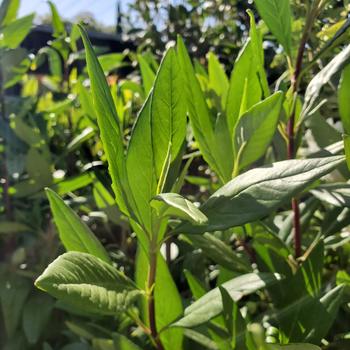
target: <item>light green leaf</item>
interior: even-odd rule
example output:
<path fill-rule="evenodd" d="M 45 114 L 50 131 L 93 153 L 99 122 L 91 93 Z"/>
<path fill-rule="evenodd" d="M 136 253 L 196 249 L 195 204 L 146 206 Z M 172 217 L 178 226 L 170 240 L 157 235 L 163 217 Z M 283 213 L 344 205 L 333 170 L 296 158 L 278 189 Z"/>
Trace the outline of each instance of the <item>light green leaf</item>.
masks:
<path fill-rule="evenodd" d="M 46 190 L 54 220 L 59 232 L 60 240 L 68 251 L 84 252 L 95 256 L 108 263 L 110 263 L 110 259 L 105 249 L 88 227 L 68 205 L 51 189 Z"/>
<path fill-rule="evenodd" d="M 53 31 L 53 36 L 57 38 L 61 36 L 65 36 L 66 34 L 64 24 L 58 12 L 56 7 L 52 1 L 49 1 L 48 3 L 50 7 L 52 19 L 52 24 L 54 32 Z"/>
<path fill-rule="evenodd" d="M 282 105 L 283 96 L 283 92 L 276 92 L 276 93 L 251 108 L 241 116 L 235 128 L 234 141 L 235 159 L 237 170 L 246 167 L 264 155 L 275 133 Z"/>
<path fill-rule="evenodd" d="M 141 348 L 132 342 L 126 337 L 120 334 L 114 333 L 113 334 L 113 342 L 115 347 L 112 349 L 125 350 L 141 350 Z"/>
<path fill-rule="evenodd" d="M 140 68 L 143 85 L 144 91 L 146 96 L 148 95 L 151 90 L 153 86 L 156 75 L 147 62 L 141 55 L 137 56 Z"/>
<path fill-rule="evenodd" d="M 172 324 L 172 327 L 184 327 L 186 328 L 195 327 L 210 320 L 221 313 L 223 309 L 223 305 L 219 286 L 206 294 L 185 309 L 183 318 Z M 277 274 L 261 274 L 249 273 L 251 274 L 241 275 L 221 285 L 226 290 L 235 303 L 243 297 L 243 296 L 251 294 L 262 288 L 266 287 L 278 282 L 281 278 L 281 276 Z"/>
<path fill-rule="evenodd" d="M 86 127 L 86 128 L 82 130 L 80 134 L 79 134 L 75 137 L 73 139 L 67 146 L 67 151 L 71 152 L 72 151 L 80 147 L 84 142 L 88 140 L 94 136 L 96 132 L 95 131 L 92 127 Z"/>
<path fill-rule="evenodd" d="M 84 28 L 79 26 L 85 48 L 86 54 L 87 67 L 91 83 L 91 89 L 96 113 L 102 141 L 109 165 L 109 172 L 112 179 L 112 185 L 120 210 L 125 213 L 129 213 L 129 208 L 126 197 L 126 192 L 128 195 L 128 199 L 132 201 L 130 197 L 126 175 L 124 156 L 124 150 L 121 130 L 118 121 L 119 120 L 109 88 L 102 69 L 94 52 L 90 41 Z"/>
<path fill-rule="evenodd" d="M 338 100 L 339 112 L 342 122 L 345 134 L 350 134 L 350 108 L 349 104 L 350 94 L 350 65 L 347 65 L 344 69 L 342 73 L 338 89 Z"/>
<path fill-rule="evenodd" d="M 26 225 L 22 223 L 13 221 L 1 221 L 0 224 L 0 234 L 9 234 L 21 232 L 27 232 L 32 231 L 32 229 Z"/>
<path fill-rule="evenodd" d="M 291 56 L 292 46 L 292 18 L 289 0 L 255 0 L 256 6 L 260 15 L 272 33 L 283 47 L 287 54 L 287 55 Z"/>
<path fill-rule="evenodd" d="M 252 270 L 250 265 L 248 261 L 242 256 L 237 255 L 229 246 L 219 239 L 212 234 L 208 233 L 204 233 L 203 235 L 186 235 L 182 237 L 185 241 L 189 241 L 193 246 L 202 250 L 205 255 L 216 263 L 222 266 L 231 271 L 249 272 Z"/>
<path fill-rule="evenodd" d="M 191 291 L 193 296 L 195 299 L 199 299 L 201 297 L 206 294 L 206 290 L 202 285 L 198 279 L 189 271 L 188 270 L 184 270 L 184 272 L 186 279 Z"/>
<path fill-rule="evenodd" d="M 202 233 L 208 231 L 223 230 L 232 227 L 237 226 L 260 219 L 269 214 L 298 193 L 306 188 L 316 180 L 327 174 L 334 169 L 344 161 L 344 156 L 329 157 L 300 160 L 290 160 L 278 162 L 248 171 L 232 180 L 217 191 L 199 208 L 208 218 L 208 223 L 202 226 L 195 226 L 188 223 L 179 226 L 175 231 L 186 233 Z"/>
<path fill-rule="evenodd" d="M 0 26 L 5 26 L 14 20 L 15 20 L 20 4 L 20 0 L 3 0 L 0 7 Z"/>
<path fill-rule="evenodd" d="M 209 86 L 217 95 L 221 99 L 221 103 L 223 108 L 226 106 L 227 92 L 228 92 L 229 84 L 225 71 L 223 67 L 220 63 L 217 57 L 213 52 L 209 52 L 208 57 L 208 66 L 209 82 Z"/>
<path fill-rule="evenodd" d="M 165 162 L 166 162 L 169 144 L 170 142 L 170 158 L 172 162 L 176 157 L 179 152 L 185 137 L 186 131 L 186 106 L 184 100 L 184 84 L 182 71 L 177 58 L 174 48 L 169 48 L 165 55 L 158 70 L 153 89 L 150 108 L 151 118 L 152 138 L 155 168 L 157 177 L 159 179 Z"/>
<path fill-rule="evenodd" d="M 233 159 L 233 153 L 231 157 L 231 149 L 222 149 L 218 147 L 216 138 L 214 132 L 214 121 L 210 113 L 198 80 L 197 80 L 191 61 L 181 37 L 178 37 L 177 46 L 177 52 L 180 64 L 182 68 L 185 79 L 185 83 L 184 87 L 186 94 L 187 107 L 194 135 L 203 156 L 206 161 L 210 166 L 218 175 L 223 182 L 227 181 L 231 178 L 233 162 L 228 162 L 227 159 Z M 219 161 L 219 159 L 225 159 L 225 161 Z"/>
<path fill-rule="evenodd" d="M 350 171 L 350 136 L 345 134 L 344 133 L 343 138 L 344 148 L 346 159 L 347 166 Z"/>
<path fill-rule="evenodd" d="M 126 63 L 123 63 L 125 56 L 123 53 L 111 53 L 107 54 L 101 55 L 98 58 L 100 64 L 104 72 L 108 73 L 109 72 L 113 70 L 122 66 L 126 65 Z"/>
<path fill-rule="evenodd" d="M 178 217 L 192 222 L 198 224 L 203 224 L 207 222 L 207 217 L 190 201 L 186 199 L 180 195 L 175 193 L 163 193 L 153 198 L 151 205 L 156 208 L 160 215 L 166 215 Z"/>
<path fill-rule="evenodd" d="M 269 97 L 269 91 L 264 65 L 264 55 L 261 34 L 257 31 L 253 15 L 252 17 L 250 13 L 250 36 L 248 40 L 237 57 L 231 74 L 226 109 L 227 122 L 230 134 L 232 135 L 235 126 L 241 115 L 247 110 L 257 103 L 260 102 L 263 97 Z"/>
<path fill-rule="evenodd" d="M 18 47 L 30 31 L 34 17 L 34 13 L 30 15 L 26 16 L 13 21 L 0 29 L 0 47 L 6 47 L 12 49 L 14 49 Z"/>
<path fill-rule="evenodd" d="M 35 285 L 40 289 L 65 302 L 78 308 L 90 312 L 108 315 L 113 315 L 120 312 L 126 311 L 129 307 L 141 293 L 127 277 L 110 265 L 88 253 L 69 252 L 60 256 L 48 266 L 41 276 L 35 281 Z"/>
<path fill-rule="evenodd" d="M 148 97 L 140 112 L 134 125 L 128 148 L 126 160 L 127 175 L 131 191 L 135 199 L 137 210 L 138 208 L 137 216 L 147 230 L 151 230 L 152 209 L 149 203 L 150 201 L 156 193 L 157 185 L 153 159 L 153 154 L 151 130 L 151 125 L 150 104 L 151 98 Z"/>

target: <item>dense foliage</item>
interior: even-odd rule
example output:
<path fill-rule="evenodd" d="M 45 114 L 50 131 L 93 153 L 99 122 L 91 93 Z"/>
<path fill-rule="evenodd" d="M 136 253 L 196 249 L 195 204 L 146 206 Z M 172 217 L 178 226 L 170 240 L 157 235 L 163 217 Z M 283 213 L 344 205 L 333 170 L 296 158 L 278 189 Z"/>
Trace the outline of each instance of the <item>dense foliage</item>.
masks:
<path fill-rule="evenodd" d="M 67 30 L 54 5 L 50 3 L 54 39 L 34 55 L 19 46 L 32 27 L 33 15 L 17 19 L 19 0 L 3 0 L 0 9 L 1 200 L 0 213 L 0 296 L 2 315 L 0 331 L 0 345 L 2 349 L 123 350 L 151 349 L 164 350 L 198 349 L 225 350 L 288 350 L 347 349 L 350 345 L 350 212 L 349 208 L 350 126 L 350 52 L 346 1 L 326 0 L 293 1 L 285 0 L 255 0 L 246 11 L 241 1 L 216 4 L 224 7 L 223 23 L 236 20 L 231 28 L 216 26 L 198 45 L 212 50 L 192 61 L 194 40 L 180 11 L 192 13 L 198 36 L 202 19 L 197 18 L 198 10 L 208 11 L 208 18 L 217 14 L 214 1 L 203 8 L 197 3 L 171 8 L 171 27 L 167 33 L 171 45 L 163 45 L 165 35 L 155 29 L 151 36 L 160 42 L 147 42 L 155 54 L 139 48 L 137 53 L 103 53 L 93 48 L 87 32 L 80 23 Z M 220 36 L 226 29 L 234 44 L 230 49 L 219 51 Z M 118 69 L 130 63 L 139 69 L 122 79 Z M 152 15 L 142 8 L 144 2 L 136 1 L 134 5 L 147 18 Z M 235 32 L 235 26 L 242 28 L 242 11 L 249 31 Z M 37 74 L 43 65 L 48 65 L 49 74 Z M 158 53 L 164 47 L 165 52 L 159 64 Z M 86 69 L 78 69 L 82 60 L 86 60 Z"/>

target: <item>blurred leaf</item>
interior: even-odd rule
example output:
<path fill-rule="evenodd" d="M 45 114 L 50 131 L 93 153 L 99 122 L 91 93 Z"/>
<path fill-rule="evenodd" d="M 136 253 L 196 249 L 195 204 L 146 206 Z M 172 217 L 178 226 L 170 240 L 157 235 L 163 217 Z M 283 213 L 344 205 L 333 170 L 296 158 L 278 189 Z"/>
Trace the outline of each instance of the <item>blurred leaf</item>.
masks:
<path fill-rule="evenodd" d="M 151 90 L 153 86 L 154 82 L 156 76 L 154 72 L 150 67 L 145 59 L 140 55 L 137 56 L 140 68 L 143 85 L 144 91 L 146 96 L 148 95 Z"/>
<path fill-rule="evenodd" d="M 56 38 L 67 35 L 66 34 L 64 24 L 59 14 L 55 5 L 52 1 L 49 1 L 48 3 L 50 7 L 52 19 L 53 32 L 53 36 Z"/>
<path fill-rule="evenodd" d="M 16 19 L 17 14 L 20 4 L 20 0 L 3 0 L 0 7 L 0 26 L 5 26 L 11 22 Z"/>
<path fill-rule="evenodd" d="M 289 0 L 255 0 L 256 6 L 260 15 L 272 33 L 285 50 L 287 55 L 291 57 L 292 49 L 292 18 Z"/>
<path fill-rule="evenodd" d="M 34 14 L 29 15 L 13 21 L 9 24 L 1 28 L 0 29 L 0 47 L 6 47 L 12 49 L 14 49 L 18 47 L 30 31 L 34 17 Z"/>
<path fill-rule="evenodd" d="M 349 134 L 350 134 L 350 109 L 349 105 L 350 93 L 350 65 L 347 65 L 343 70 L 338 89 L 338 100 L 339 112 L 342 122 L 344 130 L 344 133 Z"/>

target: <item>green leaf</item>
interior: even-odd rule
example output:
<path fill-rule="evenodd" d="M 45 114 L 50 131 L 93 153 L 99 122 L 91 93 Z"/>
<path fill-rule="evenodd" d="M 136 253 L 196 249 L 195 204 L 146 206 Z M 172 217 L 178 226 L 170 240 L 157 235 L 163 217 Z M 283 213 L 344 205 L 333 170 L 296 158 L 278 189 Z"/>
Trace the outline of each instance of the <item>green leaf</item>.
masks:
<path fill-rule="evenodd" d="M 13 337 L 20 322 L 23 308 L 30 292 L 32 288 L 32 282 L 28 279 L 23 278 L 18 276 L 14 274 L 7 274 L 8 276 L 1 274 L 0 277 L 0 297 L 2 313 L 6 333 L 9 338 Z"/>
<path fill-rule="evenodd" d="M 234 141 L 234 147 L 237 165 L 237 169 L 241 169 L 251 164 L 264 155 L 275 133 L 278 122 L 283 100 L 283 92 L 276 92 L 276 93 L 251 108 L 241 116 L 235 128 Z"/>
<path fill-rule="evenodd" d="M 342 207 L 350 207 L 350 184 L 344 183 L 335 183 L 333 184 L 328 184 L 322 185 L 310 191 L 315 197 L 324 202 L 335 206 Z"/>
<path fill-rule="evenodd" d="M 223 305 L 219 286 L 206 294 L 185 309 L 183 318 L 172 324 L 172 327 L 184 327 L 186 328 L 195 327 L 208 321 L 220 314 L 223 310 Z M 244 296 L 251 294 L 262 288 L 269 286 L 277 282 L 281 279 L 281 276 L 277 274 L 260 274 L 250 273 L 235 278 L 221 285 L 221 287 L 226 289 L 231 298 L 236 302 Z"/>
<path fill-rule="evenodd" d="M 1 221 L 0 224 L 0 234 L 8 234 L 22 232 L 29 232 L 33 230 L 28 226 L 24 224 L 19 222 L 9 221 Z"/>
<path fill-rule="evenodd" d="M 228 162 L 227 159 L 233 159 L 233 154 L 231 153 L 231 149 L 223 149 L 217 145 L 217 140 L 214 133 L 214 121 L 210 113 L 198 80 L 197 80 L 191 61 L 181 37 L 178 37 L 177 46 L 177 52 L 180 64 L 182 68 L 185 79 L 184 88 L 186 92 L 185 96 L 187 103 L 187 107 L 194 135 L 203 156 L 206 161 L 210 166 L 218 175 L 223 182 L 227 181 L 231 178 L 233 162 Z"/>
<path fill-rule="evenodd" d="M 137 56 L 140 68 L 143 85 L 144 91 L 146 96 L 148 95 L 151 90 L 153 86 L 156 75 L 147 62 L 141 55 Z"/>
<path fill-rule="evenodd" d="M 60 37 L 61 36 L 65 36 L 66 34 L 65 28 L 62 19 L 61 19 L 56 7 L 52 1 L 49 1 L 48 3 L 50 7 L 52 19 L 53 32 L 53 36 L 56 38 Z"/>
<path fill-rule="evenodd" d="M 109 264 L 87 253 L 69 252 L 60 256 L 48 266 L 41 276 L 35 282 L 36 286 L 64 302 L 89 312 L 110 315 L 126 311 L 129 307 L 141 293 L 127 277 Z"/>
<path fill-rule="evenodd" d="M 42 293 L 36 293 L 29 298 L 24 307 L 23 312 L 22 323 L 23 329 L 27 339 L 30 344 L 36 344 L 50 319 L 51 312 L 54 306 L 52 298 Z"/>
<path fill-rule="evenodd" d="M 342 122 L 345 134 L 350 134 L 350 108 L 349 104 L 350 94 L 350 65 L 347 65 L 342 72 L 342 73 L 338 89 L 338 100 L 339 112 Z"/>
<path fill-rule="evenodd" d="M 302 113 L 303 118 L 306 118 L 312 110 L 323 86 L 328 83 L 333 76 L 335 74 L 345 66 L 350 57 L 350 45 L 348 45 L 327 64 L 320 72 L 315 75 L 307 87 L 305 94 L 304 103 Z"/>
<path fill-rule="evenodd" d="M 207 217 L 190 201 L 186 199 L 180 195 L 175 193 L 163 193 L 153 198 L 151 205 L 156 208 L 160 215 L 164 215 L 173 216 L 187 220 L 197 224 L 203 224 L 207 222 Z"/>
<path fill-rule="evenodd" d="M 149 203 L 156 193 L 157 185 L 153 159 L 153 154 L 151 128 L 151 123 L 150 106 L 151 98 L 148 97 L 139 114 L 133 128 L 127 152 L 126 163 L 127 173 L 130 189 L 135 199 L 136 207 L 138 211 L 136 215 L 147 230 L 151 232 L 152 209 Z"/>
<path fill-rule="evenodd" d="M 346 159 L 347 166 L 350 171 L 350 136 L 344 134 L 343 137 L 344 148 Z"/>
<path fill-rule="evenodd" d="M 186 279 L 191 291 L 193 296 L 195 299 L 199 299 L 201 297 L 206 294 L 206 290 L 202 285 L 198 279 L 189 271 L 188 270 L 184 270 L 184 272 Z"/>
<path fill-rule="evenodd" d="M 229 246 L 219 239 L 212 234 L 208 233 L 204 233 L 203 235 L 186 235 L 182 238 L 186 241 L 189 241 L 193 246 L 202 250 L 202 251 L 209 259 L 231 271 L 249 272 L 252 270 L 250 265 L 248 261 L 242 256 L 237 255 Z"/>
<path fill-rule="evenodd" d="M 102 69 L 94 52 L 90 41 L 84 28 L 79 26 L 86 53 L 87 68 L 91 83 L 91 88 L 95 111 L 96 112 L 102 141 L 109 165 L 109 172 L 112 179 L 112 185 L 120 210 L 125 213 L 129 213 L 129 207 L 127 201 L 125 192 L 129 194 L 128 198 L 131 199 L 128 190 L 124 157 L 124 151 L 122 135 L 118 120 L 119 120 L 109 88 Z"/>
<path fill-rule="evenodd" d="M 292 48 L 292 18 L 289 0 L 255 0 L 256 6 L 260 15 L 272 33 L 283 47 L 287 54 L 287 55 L 291 56 Z"/>
<path fill-rule="evenodd" d="M 231 75 L 226 108 L 227 122 L 230 135 L 232 135 L 235 126 L 241 115 L 247 110 L 257 103 L 260 102 L 263 97 L 268 97 L 269 93 L 268 85 L 264 65 L 264 55 L 261 36 L 256 27 L 254 17 L 250 15 L 250 38 L 244 46 L 236 59 Z"/>
<path fill-rule="evenodd" d="M 108 53 L 110 54 L 99 55 L 98 59 L 103 71 L 107 73 L 108 73 L 113 70 L 122 66 L 126 65 L 126 63 L 123 63 L 124 57 L 125 59 L 125 54 L 121 53 Z"/>
<path fill-rule="evenodd" d="M 3 0 L 0 7 L 0 26 L 5 26 L 14 20 L 15 20 L 20 5 L 20 1 L 18 0 Z"/>
<path fill-rule="evenodd" d="M 156 315 L 156 325 L 158 330 L 161 330 L 179 317 L 183 313 L 182 301 L 176 285 L 165 261 L 159 252 L 157 260 L 157 267 L 155 284 L 154 289 L 154 295 Z M 139 288 L 145 288 L 149 267 L 149 261 L 145 252 L 139 245 L 138 248 L 136 262 L 136 274 L 135 279 Z M 165 350 L 169 350 L 182 349 L 183 334 L 182 330 L 176 329 L 168 329 L 161 332 L 161 339 L 164 346 Z M 141 306 L 141 312 L 144 321 L 147 325 L 149 321 L 147 306 L 144 298 Z"/>
<path fill-rule="evenodd" d="M 175 232 L 192 233 L 202 233 L 208 231 L 223 230 L 232 227 L 237 226 L 260 219 L 269 214 L 298 193 L 306 188 L 316 180 L 327 174 L 334 169 L 344 161 L 344 156 L 329 157 L 300 160 L 291 160 L 283 161 L 250 170 L 232 180 L 217 191 L 199 208 L 208 218 L 208 223 L 197 227 L 188 223 L 179 226 Z"/>
<path fill-rule="evenodd" d="M 223 67 L 220 63 L 217 57 L 213 52 L 209 52 L 208 57 L 208 64 L 209 84 L 209 88 L 211 88 L 221 100 L 222 107 L 224 108 L 226 104 L 227 95 L 229 84 L 225 71 Z"/>
<path fill-rule="evenodd" d="M 34 13 L 30 15 L 26 16 L 13 21 L 4 27 L 0 28 L 0 47 L 6 47 L 12 49 L 14 49 L 18 47 L 30 31 L 34 17 Z"/>
<path fill-rule="evenodd" d="M 125 350 L 141 350 L 141 348 L 132 342 L 126 337 L 120 334 L 114 333 L 113 334 L 113 342 L 115 347 L 112 349 Z"/>
<path fill-rule="evenodd" d="M 157 178 L 159 179 L 165 162 L 166 162 L 169 145 L 170 144 L 170 160 L 174 161 L 179 152 L 184 140 L 186 132 L 186 106 L 184 102 L 184 84 L 182 71 L 177 58 L 174 48 L 170 48 L 166 53 L 160 65 L 155 81 L 152 94 L 150 110 L 151 116 L 152 138 L 154 157 L 154 161 Z"/>
<path fill-rule="evenodd" d="M 54 220 L 59 232 L 60 240 L 68 251 L 84 252 L 95 256 L 108 263 L 111 262 L 109 257 L 105 249 L 88 227 L 68 205 L 51 189 L 46 189 L 46 190 Z"/>

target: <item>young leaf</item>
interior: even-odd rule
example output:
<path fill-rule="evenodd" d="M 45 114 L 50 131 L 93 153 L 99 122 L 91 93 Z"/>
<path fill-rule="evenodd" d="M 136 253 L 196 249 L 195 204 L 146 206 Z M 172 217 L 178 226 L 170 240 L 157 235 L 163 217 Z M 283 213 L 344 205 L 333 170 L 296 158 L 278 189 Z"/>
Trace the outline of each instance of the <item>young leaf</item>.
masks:
<path fill-rule="evenodd" d="M 221 100 L 222 107 L 225 107 L 226 103 L 227 95 L 229 84 L 225 71 L 223 67 L 220 63 L 217 57 L 213 52 L 209 52 L 208 57 L 208 63 L 209 83 L 209 87 L 214 91 Z"/>
<path fill-rule="evenodd" d="M 80 24 L 79 26 L 80 32 L 82 37 L 86 53 L 86 57 L 87 67 L 91 83 L 91 89 L 95 110 L 97 117 L 102 141 L 109 165 L 109 172 L 112 179 L 112 186 L 116 197 L 117 203 L 123 212 L 128 214 L 130 206 L 128 205 L 126 193 L 128 194 L 128 198 L 132 204 L 133 201 L 128 190 L 128 185 L 126 175 L 124 156 L 124 150 L 121 130 L 118 121 L 119 120 L 109 88 L 102 69 L 92 47 L 91 43 L 85 30 Z"/>
<path fill-rule="evenodd" d="M 52 19 L 52 24 L 54 32 L 53 35 L 56 39 L 57 38 L 61 36 L 66 35 L 66 33 L 63 21 L 61 19 L 56 7 L 52 1 L 49 1 L 48 3 L 50 7 Z"/>
<path fill-rule="evenodd" d="M 138 55 L 137 57 L 140 68 L 143 85 L 144 91 L 146 96 L 148 95 L 152 88 L 156 76 L 155 74 L 147 62 L 142 56 L 143 55 Z"/>
<path fill-rule="evenodd" d="M 282 105 L 283 96 L 283 92 L 276 92 L 276 93 L 251 108 L 241 116 L 235 128 L 234 141 L 235 159 L 237 171 L 251 164 L 264 155 L 275 133 Z"/>
<path fill-rule="evenodd" d="M 26 16 L 13 21 L 4 27 L 0 28 L 0 47 L 6 47 L 12 49 L 14 49 L 18 47 L 30 31 L 34 17 L 34 13 L 30 15 Z"/>
<path fill-rule="evenodd" d="M 20 1 L 18 0 L 3 0 L 0 7 L 0 26 L 5 26 L 14 20 L 15 20 L 20 5 Z"/>
<path fill-rule="evenodd" d="M 256 5 L 259 13 L 262 18 L 272 33 L 283 47 L 287 54 L 287 55 L 291 56 L 292 46 L 292 37 L 291 33 L 292 29 L 292 19 L 290 5 L 290 0 L 255 0 Z"/>
<path fill-rule="evenodd" d="M 65 302 L 78 308 L 89 312 L 110 315 L 125 311 L 135 300 L 141 293 L 127 277 L 110 265 L 99 259 L 89 254 L 74 252 L 69 252 L 60 256 L 48 266 L 41 276 L 35 281 L 35 285 L 40 289 Z"/>
<path fill-rule="evenodd" d="M 338 98 L 339 112 L 342 122 L 345 134 L 350 134 L 350 108 L 349 104 L 350 94 L 350 65 L 347 65 L 344 69 L 342 73 L 338 89 Z"/>
<path fill-rule="evenodd" d="M 151 115 L 152 143 L 154 155 L 154 161 L 157 179 L 159 179 L 165 163 L 167 159 L 168 149 L 170 143 L 170 160 L 173 161 L 179 152 L 184 140 L 186 131 L 186 110 L 184 90 L 184 84 L 182 71 L 177 58 L 174 48 L 169 48 L 162 61 L 157 74 L 152 93 L 150 111 Z"/>
<path fill-rule="evenodd" d="M 288 160 L 275 163 L 248 171 L 232 180 L 217 191 L 199 208 L 208 218 L 208 223 L 202 226 L 195 226 L 188 223 L 179 226 L 176 230 L 177 232 L 194 233 L 201 233 L 209 231 L 221 230 L 240 225 L 260 219 L 272 212 L 285 202 L 306 188 L 316 180 L 325 175 L 334 169 L 344 161 L 344 156 L 335 156 L 330 157 L 300 160 Z"/>
<path fill-rule="evenodd" d="M 269 97 L 269 90 L 264 65 L 264 55 L 261 36 L 256 27 L 254 17 L 250 13 L 250 38 L 242 49 L 235 61 L 234 67 L 231 74 L 226 109 L 227 122 L 230 134 L 232 135 L 235 126 L 241 115 L 247 110 L 257 103 L 260 102 L 263 97 Z"/>
<path fill-rule="evenodd" d="M 185 309 L 183 318 L 172 324 L 172 327 L 182 327 L 189 328 L 198 326 L 210 320 L 222 312 L 223 306 L 219 286 L 206 294 Z M 233 279 L 223 284 L 221 288 L 225 288 L 232 299 L 236 302 L 242 298 L 243 296 L 251 294 L 262 288 L 266 287 L 278 282 L 282 278 L 277 274 L 259 274 L 251 273 L 249 274 L 243 275 Z"/>
<path fill-rule="evenodd" d="M 163 215 L 175 216 L 192 222 L 198 224 L 203 224 L 207 222 L 207 217 L 191 202 L 178 194 L 172 193 L 164 193 L 159 195 L 158 195 L 152 200 L 151 205 L 157 209 L 160 214 L 164 210 Z"/>
<path fill-rule="evenodd" d="M 46 190 L 54 220 L 59 232 L 60 239 L 67 251 L 85 252 L 95 256 L 108 263 L 112 262 L 111 261 L 105 249 L 89 228 L 67 204 L 51 189 L 46 189 Z"/>

